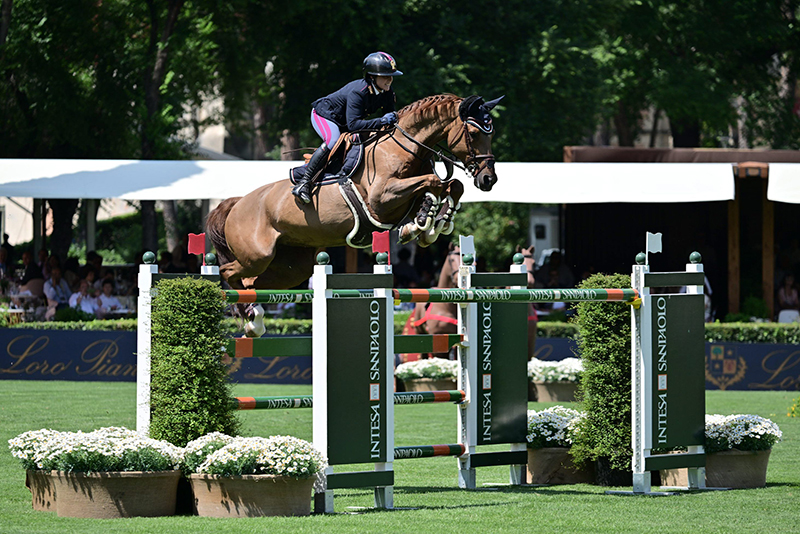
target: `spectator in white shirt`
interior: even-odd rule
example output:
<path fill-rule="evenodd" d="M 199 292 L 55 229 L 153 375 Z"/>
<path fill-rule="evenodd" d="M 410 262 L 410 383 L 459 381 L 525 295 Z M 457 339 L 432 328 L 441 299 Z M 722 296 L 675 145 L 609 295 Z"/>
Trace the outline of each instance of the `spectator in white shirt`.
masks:
<path fill-rule="evenodd" d="M 101 313 L 105 316 L 108 312 L 120 309 L 123 307 L 119 300 L 114 296 L 112 294 L 114 285 L 112 279 L 103 279 L 102 292 L 99 297 L 101 306 Z"/>
<path fill-rule="evenodd" d="M 93 315 L 97 315 L 97 313 L 100 308 L 100 299 L 96 297 L 92 297 L 89 293 L 89 282 L 85 279 L 81 279 L 79 286 L 79 291 L 72 294 L 69 300 L 69 306 Z"/>
<path fill-rule="evenodd" d="M 51 274 L 50 278 L 44 283 L 43 290 L 48 302 L 48 309 L 45 316 L 46 319 L 52 319 L 57 309 L 64 308 L 69 305 L 71 291 L 66 280 L 62 278 L 62 272 L 61 268 L 57 263 L 53 263 L 50 270 Z"/>

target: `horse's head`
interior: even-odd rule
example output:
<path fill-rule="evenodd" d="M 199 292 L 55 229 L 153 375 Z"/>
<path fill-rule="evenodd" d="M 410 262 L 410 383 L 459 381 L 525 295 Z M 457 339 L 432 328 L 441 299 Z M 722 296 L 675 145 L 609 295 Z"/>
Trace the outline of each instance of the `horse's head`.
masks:
<path fill-rule="evenodd" d="M 497 180 L 494 167 L 495 159 L 491 151 L 491 144 L 494 128 L 490 112 L 500 101 L 503 97 L 487 102 L 480 96 L 473 95 L 464 99 L 459 107 L 459 115 L 463 125 L 459 139 L 453 149 L 463 160 L 467 169 L 473 177 L 475 186 L 484 191 L 490 191 Z"/>

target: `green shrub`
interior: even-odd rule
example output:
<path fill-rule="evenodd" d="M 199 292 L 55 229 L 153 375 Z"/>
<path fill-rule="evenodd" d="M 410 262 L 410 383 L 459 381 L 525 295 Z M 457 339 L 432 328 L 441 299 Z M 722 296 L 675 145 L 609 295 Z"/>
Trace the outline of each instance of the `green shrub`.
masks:
<path fill-rule="evenodd" d="M 97 319 L 94 315 L 72 307 L 65 307 L 57 310 L 54 316 L 54 322 L 66 322 L 87 321 L 91 321 Z"/>
<path fill-rule="evenodd" d="M 577 324 L 561 322 L 554 322 L 547 320 L 549 321 L 538 321 L 537 326 L 537 337 L 560 338 L 577 338 L 578 334 L 578 329 Z"/>
<path fill-rule="evenodd" d="M 236 435 L 239 429 L 239 422 L 236 417 L 235 406 L 230 400 L 232 393 L 226 370 L 220 359 L 226 337 L 221 327 L 225 307 L 218 284 L 207 280 L 184 278 L 163 280 L 157 284 L 152 309 L 151 390 L 151 437 L 182 446 L 203 435 L 214 432 Z"/>
<path fill-rule="evenodd" d="M 584 370 L 578 390 L 578 398 L 586 415 L 579 423 L 571 451 L 576 463 L 596 460 L 602 457 L 609 459 L 611 467 L 629 470 L 632 456 L 631 444 L 631 380 L 630 373 L 631 313 L 629 305 L 621 303 L 593 302 L 582 302 L 576 305 L 577 315 L 575 320 L 579 328 L 578 345 L 583 362 Z M 578 287 L 585 288 L 630 288 L 630 276 L 619 274 L 612 275 L 596 274 L 583 281 Z"/>
<path fill-rule="evenodd" d="M 741 322 L 739 323 L 709 323 L 705 325 L 705 340 L 709 342 L 721 342 L 725 341 L 747 343 L 800 344 L 800 323 L 759 323 Z"/>
<path fill-rule="evenodd" d="M 124 318 L 120 319 L 100 320 L 96 319 L 85 321 L 58 322 L 54 321 L 48 322 L 27 322 L 14 324 L 11 328 L 15 328 L 41 330 L 57 330 L 64 331 L 68 330 L 91 331 L 137 331 L 137 320 L 134 318 Z"/>

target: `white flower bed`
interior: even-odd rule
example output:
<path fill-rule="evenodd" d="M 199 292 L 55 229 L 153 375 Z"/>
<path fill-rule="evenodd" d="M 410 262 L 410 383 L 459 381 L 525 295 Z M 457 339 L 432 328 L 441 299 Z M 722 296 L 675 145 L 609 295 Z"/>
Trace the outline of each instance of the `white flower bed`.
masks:
<path fill-rule="evenodd" d="M 581 359 L 577 358 L 568 358 L 558 361 L 545 361 L 534 358 L 528 361 L 528 374 L 529 380 L 536 382 L 578 382 L 583 371 L 583 367 Z"/>
<path fill-rule="evenodd" d="M 777 424 L 770 420 L 756 415 L 744 415 L 740 414 L 724 416 L 716 414 L 712 415 L 706 414 L 705 423 L 706 452 L 715 452 L 733 449 L 754 451 L 771 449 L 773 445 L 782 440 L 782 433 Z"/>
<path fill-rule="evenodd" d="M 430 358 L 399 364 L 395 370 L 395 375 L 401 379 L 427 378 L 438 379 L 451 379 L 455 380 L 458 372 L 458 362 L 454 360 L 447 360 L 440 358 Z"/>
<path fill-rule="evenodd" d="M 528 432 L 526 438 L 528 443 L 528 447 L 534 449 L 546 447 L 570 447 L 579 421 L 583 414 L 575 410 L 559 405 L 540 411 L 528 410 Z"/>
<path fill-rule="evenodd" d="M 9 445 L 13 456 L 20 459 L 26 469 L 90 472 L 121 471 L 158 471 L 179 469 L 183 456 L 183 449 L 166 442 L 143 437 L 136 432 L 123 427 L 106 427 L 89 433 L 79 432 L 62 432 L 46 429 L 26 432 L 10 440 Z"/>
<path fill-rule="evenodd" d="M 196 473 L 229 476 L 256 474 L 265 474 L 306 478 L 312 477 L 324 469 L 326 461 L 323 455 L 308 442 L 291 436 L 273 436 L 268 438 L 254 437 L 246 438 L 242 437 L 234 438 L 226 445 L 212 453 L 196 469 Z"/>

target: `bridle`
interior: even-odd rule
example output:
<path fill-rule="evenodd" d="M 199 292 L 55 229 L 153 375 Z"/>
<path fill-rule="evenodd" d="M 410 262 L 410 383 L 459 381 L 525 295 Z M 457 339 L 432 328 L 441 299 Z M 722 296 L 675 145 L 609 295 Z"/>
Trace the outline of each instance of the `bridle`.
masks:
<path fill-rule="evenodd" d="M 407 152 L 420 159 L 424 159 L 401 143 L 394 136 L 394 130 L 400 130 L 406 138 L 418 146 L 432 153 L 447 165 L 457 167 L 470 173 L 475 179 L 484 168 L 493 167 L 496 157 L 492 154 L 478 154 L 472 145 L 468 131 L 468 125 L 471 124 L 487 135 L 491 135 L 494 130 L 491 120 L 487 125 L 482 125 L 471 118 L 462 122 L 462 129 L 452 145 L 457 145 L 463 136 L 467 150 L 467 154 L 463 165 L 449 147 L 436 150 L 417 140 L 396 123 L 393 127 L 390 136 L 397 144 Z M 451 175 L 451 169 L 448 169 L 448 178 L 442 181 L 447 181 Z M 448 152 L 451 157 L 445 156 L 444 151 Z"/>

